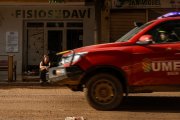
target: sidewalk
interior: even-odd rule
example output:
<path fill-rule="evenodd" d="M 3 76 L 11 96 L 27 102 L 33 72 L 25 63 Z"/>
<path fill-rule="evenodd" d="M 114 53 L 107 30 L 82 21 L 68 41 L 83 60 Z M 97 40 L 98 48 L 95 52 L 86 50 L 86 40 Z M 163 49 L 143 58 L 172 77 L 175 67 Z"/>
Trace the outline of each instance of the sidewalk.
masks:
<path fill-rule="evenodd" d="M 40 80 L 39 76 L 29 76 L 17 75 L 17 80 L 15 81 L 8 81 L 8 79 L 7 75 L 3 75 L 3 77 L 1 74 L 0 81 L 0 86 L 42 86 L 41 82 L 40 84 Z M 49 84 L 42 85 L 45 86 L 59 86 L 56 84 L 49 83 Z"/>

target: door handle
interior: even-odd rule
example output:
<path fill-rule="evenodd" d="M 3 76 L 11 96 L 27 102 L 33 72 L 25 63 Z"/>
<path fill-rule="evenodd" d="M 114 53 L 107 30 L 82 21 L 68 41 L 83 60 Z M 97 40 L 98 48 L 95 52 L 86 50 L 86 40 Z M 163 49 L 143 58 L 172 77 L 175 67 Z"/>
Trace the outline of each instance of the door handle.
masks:
<path fill-rule="evenodd" d="M 180 55 L 180 53 L 175 53 L 175 55 Z"/>
<path fill-rule="evenodd" d="M 168 51 L 172 50 L 173 49 L 169 47 L 165 49 L 167 50 Z"/>

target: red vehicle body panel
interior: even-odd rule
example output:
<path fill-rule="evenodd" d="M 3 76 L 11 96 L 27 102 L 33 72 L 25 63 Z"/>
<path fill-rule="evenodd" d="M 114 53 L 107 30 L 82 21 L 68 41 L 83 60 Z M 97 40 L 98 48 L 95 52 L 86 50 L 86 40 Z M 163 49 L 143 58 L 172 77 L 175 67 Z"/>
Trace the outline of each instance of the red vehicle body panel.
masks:
<path fill-rule="evenodd" d="M 65 85 L 74 91 L 83 91 L 84 88 L 86 88 L 86 96 L 88 101 L 91 106 L 97 109 L 102 110 L 110 110 L 117 107 L 121 104 L 124 94 L 128 95 L 128 93 L 161 92 L 180 91 L 180 16 L 180 12 L 174 12 L 163 15 L 166 17 L 154 20 L 144 24 L 145 25 L 137 24 L 136 23 L 136 27 L 120 38 L 120 39 L 113 43 L 110 43 L 88 46 L 68 51 L 61 52 L 62 58 L 59 66 L 54 68 L 50 68 L 48 76 L 50 80 L 60 84 Z M 172 17 L 167 17 L 169 15 L 172 15 L 176 13 L 179 15 Z"/>
<path fill-rule="evenodd" d="M 80 66 L 80 67 L 83 71 L 87 71 L 92 68 L 98 66 L 111 66 L 120 70 L 124 71 L 127 82 L 129 86 L 163 85 L 180 85 L 180 42 L 173 43 L 159 44 L 154 44 L 142 45 L 136 44 L 141 36 L 154 27 L 166 21 L 176 20 L 180 20 L 180 17 L 169 17 L 171 18 L 158 19 L 151 22 L 153 23 L 144 28 L 126 42 L 119 42 L 96 45 L 95 45 L 79 48 L 74 50 L 75 53 L 84 52 L 89 52 L 79 60 L 71 64 L 73 65 Z M 66 67 L 69 65 L 65 64 L 64 66 Z M 65 56 L 71 53 L 68 53 L 63 56 Z"/>

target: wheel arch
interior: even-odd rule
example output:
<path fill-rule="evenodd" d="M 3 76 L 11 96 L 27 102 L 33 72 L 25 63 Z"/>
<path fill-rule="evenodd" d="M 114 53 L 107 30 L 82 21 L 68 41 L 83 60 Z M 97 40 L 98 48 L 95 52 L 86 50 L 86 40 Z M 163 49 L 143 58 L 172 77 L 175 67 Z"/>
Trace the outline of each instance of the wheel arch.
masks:
<path fill-rule="evenodd" d="M 125 72 L 121 69 L 119 69 L 113 66 L 94 66 L 96 67 L 92 67 L 86 71 L 81 80 L 81 84 L 83 85 L 87 83 L 90 78 L 94 75 L 100 73 L 106 73 L 111 74 L 117 77 L 123 86 L 123 90 L 125 94 L 126 93 L 127 95 L 128 91 L 128 83 L 127 81 Z"/>

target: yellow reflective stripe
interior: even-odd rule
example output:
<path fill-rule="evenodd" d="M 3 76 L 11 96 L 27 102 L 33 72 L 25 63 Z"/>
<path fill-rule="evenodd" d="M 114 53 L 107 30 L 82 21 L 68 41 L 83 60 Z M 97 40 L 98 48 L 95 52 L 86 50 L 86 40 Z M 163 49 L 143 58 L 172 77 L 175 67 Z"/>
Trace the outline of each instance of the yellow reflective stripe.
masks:
<path fill-rule="evenodd" d="M 70 52 L 70 50 L 66 50 L 68 51 L 63 51 L 56 54 L 56 55 L 60 55 Z"/>

